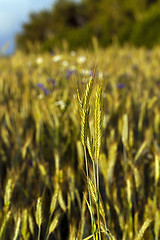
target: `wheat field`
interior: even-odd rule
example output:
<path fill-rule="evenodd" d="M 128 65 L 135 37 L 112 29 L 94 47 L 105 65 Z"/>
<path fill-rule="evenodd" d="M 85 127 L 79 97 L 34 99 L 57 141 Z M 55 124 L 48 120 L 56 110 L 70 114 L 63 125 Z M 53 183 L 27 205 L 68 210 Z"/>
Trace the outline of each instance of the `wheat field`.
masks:
<path fill-rule="evenodd" d="M 0 240 L 49 240 L 79 240 L 86 239 L 101 240 L 105 239 L 110 240 L 160 240 L 160 234 L 160 85 L 160 47 L 151 50 L 139 49 L 127 46 L 121 48 L 114 46 L 101 50 L 96 44 L 93 51 L 78 50 L 69 52 L 66 50 L 49 54 L 30 53 L 29 55 L 19 52 L 10 57 L 0 57 Z"/>

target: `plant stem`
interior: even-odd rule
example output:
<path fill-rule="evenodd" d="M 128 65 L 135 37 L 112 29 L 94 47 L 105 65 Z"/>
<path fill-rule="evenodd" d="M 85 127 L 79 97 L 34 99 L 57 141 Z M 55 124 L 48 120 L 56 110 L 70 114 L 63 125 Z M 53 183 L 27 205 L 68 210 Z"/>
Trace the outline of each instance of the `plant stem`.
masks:
<path fill-rule="evenodd" d="M 127 179 L 128 163 L 127 160 L 127 154 L 125 146 L 123 146 L 123 150 L 124 164 L 124 168 L 125 178 Z"/>
<path fill-rule="evenodd" d="M 99 240 L 101 240 L 101 235 L 100 220 L 100 214 L 99 199 L 99 168 L 98 159 L 97 161 L 97 192 L 96 190 L 97 194 L 97 209 L 98 223 Z"/>
<path fill-rule="evenodd" d="M 84 146 L 85 161 L 86 168 L 87 180 L 88 188 L 89 198 L 89 202 L 90 206 L 91 216 L 92 230 L 94 229 L 94 220 L 92 208 L 92 203 L 90 189 L 89 184 L 89 180 L 88 182 L 89 178 L 89 174 L 88 163 L 86 150 L 86 146 Z M 93 231 L 93 239 L 95 240 L 95 234 Z"/>
<path fill-rule="evenodd" d="M 40 240 L 41 228 L 41 224 L 39 227 L 38 236 L 38 240 Z"/>
<path fill-rule="evenodd" d="M 48 240 L 50 234 L 49 233 L 49 228 L 51 221 L 51 216 L 53 215 L 50 214 L 48 222 L 46 231 L 45 236 L 45 238 L 43 239 Z"/>

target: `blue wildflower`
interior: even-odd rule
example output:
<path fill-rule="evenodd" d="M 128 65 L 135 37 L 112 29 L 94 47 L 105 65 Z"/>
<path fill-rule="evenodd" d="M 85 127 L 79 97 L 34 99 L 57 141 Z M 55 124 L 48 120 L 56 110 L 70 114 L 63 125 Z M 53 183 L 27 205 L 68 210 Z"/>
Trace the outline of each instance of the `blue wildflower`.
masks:
<path fill-rule="evenodd" d="M 44 94 L 44 95 L 48 96 L 50 93 L 50 91 L 45 87 L 43 87 L 42 90 Z"/>
<path fill-rule="evenodd" d="M 117 86 L 118 90 L 119 89 L 125 88 L 125 84 L 123 83 L 118 83 Z"/>
<path fill-rule="evenodd" d="M 68 70 L 66 73 L 66 78 L 69 79 L 74 72 L 73 70 Z"/>
<path fill-rule="evenodd" d="M 93 76 L 94 75 L 94 71 L 90 71 L 89 76 Z"/>
<path fill-rule="evenodd" d="M 51 86 L 55 86 L 56 82 L 56 80 L 51 78 L 48 78 L 47 81 L 47 83 L 51 83 L 53 85 Z"/>
<path fill-rule="evenodd" d="M 37 87 L 39 88 L 43 88 L 44 87 L 43 83 L 37 83 Z"/>
<path fill-rule="evenodd" d="M 37 83 L 37 87 L 41 89 L 43 91 L 44 95 L 48 96 L 50 93 L 50 91 L 42 84 L 44 83 Z"/>
<path fill-rule="evenodd" d="M 157 80 L 156 84 L 159 86 L 160 86 L 160 80 Z"/>
<path fill-rule="evenodd" d="M 95 73 L 96 77 L 98 75 L 98 71 L 93 71 L 95 70 L 91 71 L 90 70 L 89 76 L 94 76 Z"/>
<path fill-rule="evenodd" d="M 31 166 L 32 168 L 33 164 L 32 161 L 29 157 L 27 160 L 28 166 Z"/>

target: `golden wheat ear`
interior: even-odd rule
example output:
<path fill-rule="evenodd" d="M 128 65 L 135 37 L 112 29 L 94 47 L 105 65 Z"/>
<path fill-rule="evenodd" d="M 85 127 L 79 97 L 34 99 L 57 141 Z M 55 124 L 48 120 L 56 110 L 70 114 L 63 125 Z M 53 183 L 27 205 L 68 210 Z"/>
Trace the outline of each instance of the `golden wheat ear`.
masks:
<path fill-rule="evenodd" d="M 93 86 L 94 80 L 94 75 L 90 77 L 88 84 L 87 83 L 86 90 L 84 95 L 83 104 L 83 108 L 84 112 L 86 112 L 88 108 L 89 104 L 89 102 Z"/>
<path fill-rule="evenodd" d="M 90 157 L 93 162 L 94 159 L 94 151 L 93 144 L 93 140 L 90 133 L 90 129 L 88 125 L 88 129 L 87 142 L 87 147 Z"/>
<path fill-rule="evenodd" d="M 50 225 L 49 229 L 48 238 L 49 236 L 52 232 L 54 232 L 54 231 L 56 228 L 58 224 L 60 216 L 60 212 L 57 212 L 54 217 Z"/>
<path fill-rule="evenodd" d="M 88 124 L 89 118 L 89 110 L 90 112 L 89 106 L 89 102 L 93 86 L 94 78 L 95 75 L 91 76 L 88 83 L 86 87 L 86 90 L 83 97 L 83 100 L 80 99 L 80 96 L 78 88 L 77 90 L 77 94 L 78 106 L 81 122 L 81 139 L 83 146 L 86 146 L 87 142 L 87 136 L 88 128 L 89 122 Z"/>
<path fill-rule="evenodd" d="M 36 208 L 35 216 L 37 225 L 38 225 L 38 240 L 40 240 L 41 231 L 41 227 L 43 219 L 42 212 L 42 199 L 40 196 L 37 201 Z"/>
<path fill-rule="evenodd" d="M 42 199 L 40 196 L 37 201 L 36 209 L 36 213 L 35 218 L 36 216 L 36 222 L 39 228 L 41 226 L 42 222 Z"/>
<path fill-rule="evenodd" d="M 102 89 L 101 87 L 98 87 L 97 90 L 95 102 L 94 113 L 94 139 L 95 153 L 95 157 L 98 161 L 99 158 L 101 142 L 102 130 L 102 105 L 101 101 Z"/>
<path fill-rule="evenodd" d="M 149 227 L 153 220 L 152 218 L 147 218 L 145 222 L 143 224 L 137 235 L 134 240 L 139 240 L 143 239 L 144 234 L 148 227 Z"/>

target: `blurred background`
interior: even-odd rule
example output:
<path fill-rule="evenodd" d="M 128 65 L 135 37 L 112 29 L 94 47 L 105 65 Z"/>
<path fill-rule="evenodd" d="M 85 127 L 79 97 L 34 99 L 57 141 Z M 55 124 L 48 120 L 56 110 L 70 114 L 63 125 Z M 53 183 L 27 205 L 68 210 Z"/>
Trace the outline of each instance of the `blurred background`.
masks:
<path fill-rule="evenodd" d="M 52 5 L 54 2 L 54 0 L 40 0 L 42 1 L 34 0 L 25 0 L 21 1 L 17 0 L 0 0 L 0 47 L 1 51 L 6 52 L 7 50 L 7 54 L 12 54 L 15 50 L 15 37 L 17 33 L 22 31 L 23 27 L 22 28 L 23 23 L 30 21 L 29 19 L 29 15 L 32 11 L 33 12 L 38 14 L 39 11 L 51 9 Z"/>
<path fill-rule="evenodd" d="M 16 49 L 20 49 L 24 51 L 33 51 L 35 47 L 41 51 L 53 51 L 55 47 L 61 48 L 66 40 L 69 49 L 74 50 L 80 47 L 87 48 L 91 48 L 93 40 L 97 39 L 100 46 L 105 47 L 115 42 L 118 44 L 123 45 L 127 43 L 137 46 L 144 46 L 149 49 L 160 43 L 160 0 L 82 0 L 78 1 L 60 0 L 44 0 L 40 1 L 36 0 L 24 0 L 19 2 L 18 0 L 0 0 L 0 44 L 1 52 L 13 53 Z"/>

